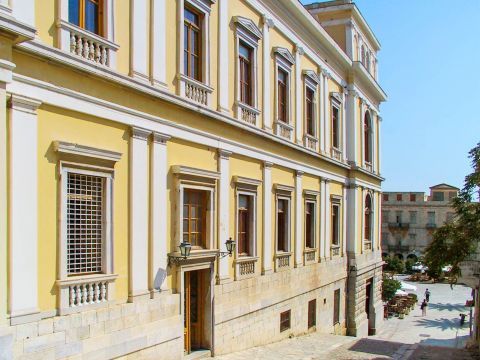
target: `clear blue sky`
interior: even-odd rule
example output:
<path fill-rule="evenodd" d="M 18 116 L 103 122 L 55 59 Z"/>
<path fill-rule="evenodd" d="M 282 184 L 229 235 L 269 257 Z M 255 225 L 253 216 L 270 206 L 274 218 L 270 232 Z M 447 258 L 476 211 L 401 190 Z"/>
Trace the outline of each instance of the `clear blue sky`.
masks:
<path fill-rule="evenodd" d="M 465 175 L 471 171 L 468 153 L 480 140 L 480 0 L 355 0 L 356 4 L 378 38 L 382 46 L 379 56 L 379 82 L 390 98 L 381 107 L 382 118 L 382 174 L 386 179 L 382 186 L 384 191 L 427 191 L 430 186 L 443 182 L 462 188 Z M 315 2 L 303 0 L 304 4 Z"/>

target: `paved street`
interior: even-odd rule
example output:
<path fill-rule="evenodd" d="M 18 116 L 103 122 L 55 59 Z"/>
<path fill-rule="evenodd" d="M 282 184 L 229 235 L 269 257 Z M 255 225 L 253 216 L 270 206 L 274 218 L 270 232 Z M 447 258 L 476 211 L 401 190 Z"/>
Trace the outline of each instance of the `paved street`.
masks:
<path fill-rule="evenodd" d="M 427 287 L 431 290 L 430 306 L 427 311 L 427 316 L 423 317 L 418 305 L 404 320 L 393 318 L 385 321 L 383 329 L 378 335 L 363 339 L 321 334 L 316 333 L 227 355 L 215 358 L 221 360 L 272 359 L 327 359 L 337 360 L 360 359 L 402 359 L 417 360 L 440 359 L 479 359 L 475 356 L 463 349 L 469 333 L 468 318 L 464 326 L 460 329 L 459 322 L 461 312 L 468 313 L 467 309 L 463 306 L 466 300 L 471 298 L 469 288 L 459 285 L 451 289 L 448 284 L 415 284 L 418 288 L 417 292 L 420 302 Z"/>

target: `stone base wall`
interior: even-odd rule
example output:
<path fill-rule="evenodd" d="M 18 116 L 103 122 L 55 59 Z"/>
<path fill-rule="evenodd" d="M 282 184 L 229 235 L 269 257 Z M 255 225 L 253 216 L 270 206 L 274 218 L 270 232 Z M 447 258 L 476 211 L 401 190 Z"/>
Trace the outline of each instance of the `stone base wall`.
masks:
<path fill-rule="evenodd" d="M 64 316 L 58 316 L 20 325 L 6 327 L 0 330 L 0 347 L 7 345 L 0 352 L 0 359 L 39 359 L 43 360 L 56 359 L 110 359 L 124 356 L 125 359 L 137 358 L 154 359 L 178 359 L 183 357 L 183 323 L 180 313 L 180 301 L 179 294 L 161 294 L 156 299 L 141 300 L 137 302 L 111 305 L 107 307 Z"/>
<path fill-rule="evenodd" d="M 216 355 L 233 352 L 256 346 L 275 342 L 293 335 L 299 335 L 315 330 L 320 332 L 345 334 L 346 274 L 346 259 L 337 259 L 310 265 L 257 277 L 215 286 L 214 345 Z M 335 289 L 340 289 L 340 324 L 335 327 L 333 323 L 334 301 L 334 293 Z M 308 302 L 316 298 L 316 327 L 308 330 Z M 280 313 L 291 310 L 291 325 L 289 330 L 280 332 Z"/>

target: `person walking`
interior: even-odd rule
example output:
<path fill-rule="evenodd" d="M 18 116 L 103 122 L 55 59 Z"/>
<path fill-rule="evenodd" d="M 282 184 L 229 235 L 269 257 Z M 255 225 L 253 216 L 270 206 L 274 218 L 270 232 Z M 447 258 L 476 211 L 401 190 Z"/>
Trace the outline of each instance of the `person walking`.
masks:
<path fill-rule="evenodd" d="M 428 305 L 426 299 L 424 299 L 420 307 L 422 311 L 422 316 L 426 316 L 427 307 Z"/>
<path fill-rule="evenodd" d="M 429 302 L 430 296 L 430 290 L 429 292 L 428 287 L 425 292 L 425 298 L 427 303 Z"/>

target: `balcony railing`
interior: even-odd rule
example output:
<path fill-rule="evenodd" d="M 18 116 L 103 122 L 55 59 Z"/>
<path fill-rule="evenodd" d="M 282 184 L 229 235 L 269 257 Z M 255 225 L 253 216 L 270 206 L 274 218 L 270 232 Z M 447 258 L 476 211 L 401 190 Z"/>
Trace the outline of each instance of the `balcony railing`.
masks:
<path fill-rule="evenodd" d="M 85 30 L 75 25 L 65 21 L 60 21 L 58 26 L 61 36 L 61 44 L 62 50 L 70 52 L 72 54 L 96 64 L 111 67 L 113 66 L 115 53 L 118 50 L 119 46 L 100 36 Z"/>
<path fill-rule="evenodd" d="M 260 113 L 260 111 L 248 105 L 238 101 L 237 106 L 237 118 L 242 121 L 254 126 L 258 125 L 257 124 L 257 118 Z"/>
<path fill-rule="evenodd" d="M 308 264 L 315 262 L 316 249 L 314 248 L 308 248 L 304 250 L 304 263 L 305 265 Z"/>
<path fill-rule="evenodd" d="M 337 159 L 335 160 L 341 161 L 342 159 L 342 151 L 334 147 L 332 147 L 331 150 L 331 154 L 332 158 Z"/>
<path fill-rule="evenodd" d="M 365 162 L 365 169 L 370 172 L 374 171 L 373 170 L 372 163 L 370 162 Z"/>
<path fill-rule="evenodd" d="M 317 140 L 314 136 L 307 134 L 305 134 L 304 139 L 304 146 L 309 149 L 315 151 L 317 151 L 318 138 Z"/>
<path fill-rule="evenodd" d="M 290 125 L 282 121 L 276 121 L 276 134 L 279 136 L 287 139 L 290 140 L 292 139 L 293 127 Z"/>
<path fill-rule="evenodd" d="M 427 223 L 426 226 L 427 229 L 434 229 L 438 226 L 434 223 Z"/>
<path fill-rule="evenodd" d="M 410 224 L 408 223 L 399 222 L 396 222 L 392 223 L 388 223 L 388 227 L 394 229 L 408 229 Z"/>
<path fill-rule="evenodd" d="M 291 253 L 277 253 L 275 257 L 275 265 L 276 271 L 286 270 L 286 269 L 290 268 L 290 263 Z"/>
<path fill-rule="evenodd" d="M 242 279 L 249 278 L 254 276 L 256 272 L 256 265 L 258 258 L 256 257 L 240 257 L 235 260 L 235 277 L 237 280 Z"/>
<path fill-rule="evenodd" d="M 364 250 L 368 251 L 372 250 L 372 244 L 370 240 L 365 240 L 364 243 Z"/>
<path fill-rule="evenodd" d="M 182 74 L 179 75 L 180 83 L 180 87 L 181 95 L 185 97 L 193 102 L 206 106 L 208 106 L 210 102 L 210 97 L 213 91 L 213 89 L 206 85 L 194 79 L 187 77 Z"/>
<path fill-rule="evenodd" d="M 336 256 L 339 256 L 340 254 L 340 247 L 338 246 L 332 246 L 331 249 L 331 255 L 332 257 Z"/>

